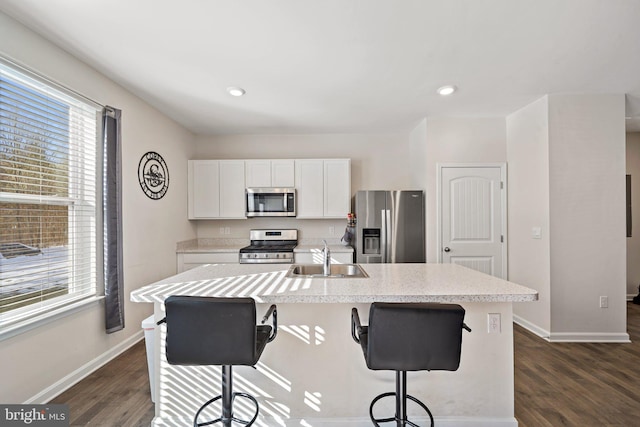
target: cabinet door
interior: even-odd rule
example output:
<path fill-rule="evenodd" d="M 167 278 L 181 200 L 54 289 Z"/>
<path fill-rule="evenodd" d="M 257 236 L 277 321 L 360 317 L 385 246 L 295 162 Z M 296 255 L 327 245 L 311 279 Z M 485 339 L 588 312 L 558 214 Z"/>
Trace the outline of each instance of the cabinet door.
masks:
<path fill-rule="evenodd" d="M 245 160 L 245 169 L 246 187 L 270 187 L 272 186 L 271 182 L 272 168 L 270 160 Z"/>
<path fill-rule="evenodd" d="M 353 253 L 343 252 L 336 252 L 332 253 L 332 263 L 339 264 L 352 264 L 353 262 Z"/>
<path fill-rule="evenodd" d="M 219 160 L 220 174 L 220 213 L 219 217 L 224 218 L 245 218 L 245 171 L 244 160 Z"/>
<path fill-rule="evenodd" d="M 347 213 L 351 212 L 350 166 L 350 159 L 329 159 L 324 161 L 324 208 L 323 213 L 324 217 L 343 218 L 347 218 Z"/>
<path fill-rule="evenodd" d="M 295 164 L 294 160 L 271 160 L 271 183 L 273 187 L 284 188 L 291 188 L 295 187 Z"/>
<path fill-rule="evenodd" d="M 239 262 L 239 255 L 237 250 L 232 252 L 199 253 L 181 253 L 177 254 L 177 274 L 187 270 L 195 268 L 199 266 L 208 264 L 237 263 Z"/>
<path fill-rule="evenodd" d="M 219 162 L 215 160 L 195 160 L 188 162 L 188 215 L 189 219 L 211 218 L 217 218 L 220 214 L 219 172 Z"/>
<path fill-rule="evenodd" d="M 297 206 L 297 218 L 319 218 L 323 217 L 323 189 L 324 185 L 323 178 L 323 160 L 309 159 L 295 160 L 295 174 Z"/>
<path fill-rule="evenodd" d="M 323 257 L 322 253 L 320 249 L 316 250 L 313 250 L 309 252 L 294 252 L 294 260 L 296 264 L 323 264 Z M 340 252 L 336 253 L 331 253 L 331 264 L 349 264 L 353 263 L 353 254 L 345 252 Z"/>

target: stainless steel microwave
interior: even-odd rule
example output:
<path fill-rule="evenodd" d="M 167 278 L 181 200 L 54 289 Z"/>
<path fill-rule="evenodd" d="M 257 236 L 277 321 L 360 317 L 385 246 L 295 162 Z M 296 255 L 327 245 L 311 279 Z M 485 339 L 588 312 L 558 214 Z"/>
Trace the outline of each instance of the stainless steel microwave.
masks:
<path fill-rule="evenodd" d="M 291 217 L 296 217 L 296 200 L 294 188 L 246 188 L 246 217 L 280 217 L 284 216 Z"/>

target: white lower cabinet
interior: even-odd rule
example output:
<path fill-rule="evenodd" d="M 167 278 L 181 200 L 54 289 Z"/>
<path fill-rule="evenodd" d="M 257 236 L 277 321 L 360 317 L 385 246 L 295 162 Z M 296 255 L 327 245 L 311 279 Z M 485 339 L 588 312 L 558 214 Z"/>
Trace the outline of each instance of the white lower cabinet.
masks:
<path fill-rule="evenodd" d="M 315 250 L 308 252 L 294 252 L 294 260 L 296 264 L 323 264 L 323 256 L 320 250 Z M 353 264 L 353 253 L 341 252 L 337 252 L 335 253 L 331 253 L 331 258 L 332 264 Z"/>
<path fill-rule="evenodd" d="M 188 253 L 177 253 L 177 274 L 206 264 L 237 264 L 239 261 L 239 252 L 237 250 L 228 252 L 210 252 Z M 297 264 L 320 264 L 323 262 L 322 253 L 320 249 L 301 252 L 294 252 L 294 262 Z M 349 264 L 353 263 L 353 253 L 349 252 L 333 252 L 331 255 L 332 263 L 337 264 Z"/>
<path fill-rule="evenodd" d="M 220 264 L 239 263 L 239 253 L 237 250 L 230 252 L 218 252 L 196 253 L 177 253 L 177 273 L 192 269 L 202 265 L 211 264 Z"/>

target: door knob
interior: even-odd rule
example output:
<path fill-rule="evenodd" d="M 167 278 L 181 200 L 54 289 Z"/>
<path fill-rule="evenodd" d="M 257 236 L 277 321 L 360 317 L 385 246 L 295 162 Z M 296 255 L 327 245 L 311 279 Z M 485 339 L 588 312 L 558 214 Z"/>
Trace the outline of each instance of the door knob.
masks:
<path fill-rule="evenodd" d="M 444 252 L 450 252 L 451 251 L 449 247 L 445 247 L 444 250 Z"/>

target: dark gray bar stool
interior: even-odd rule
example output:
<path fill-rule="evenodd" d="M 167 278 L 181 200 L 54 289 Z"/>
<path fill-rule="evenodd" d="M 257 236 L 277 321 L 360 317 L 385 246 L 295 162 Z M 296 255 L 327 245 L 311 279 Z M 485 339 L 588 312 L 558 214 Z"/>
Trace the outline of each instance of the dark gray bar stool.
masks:
<path fill-rule="evenodd" d="M 406 372 L 422 370 L 443 370 L 454 371 L 458 369 L 460 361 L 462 336 L 462 329 L 472 330 L 463 322 L 465 311 L 460 305 L 431 303 L 375 303 L 370 306 L 369 326 L 361 326 L 357 309 L 353 307 L 351 326 L 353 339 L 361 345 L 367 367 L 372 370 L 396 370 L 396 391 L 377 395 L 371 403 L 369 411 L 370 417 L 376 427 L 382 422 L 395 422 L 397 426 L 418 426 L 407 419 L 407 398 L 423 408 L 429 415 L 432 427 L 434 426 L 433 416 L 427 406 L 419 400 L 407 393 Z M 384 418 L 375 418 L 373 414 L 374 405 L 381 399 L 390 396 L 395 396 L 396 409 L 394 417 Z"/>
<path fill-rule="evenodd" d="M 213 398 L 202 405 L 194 416 L 193 427 L 210 425 L 219 422 L 225 427 L 231 427 L 233 421 L 250 427 L 257 419 L 259 408 L 257 400 L 247 393 L 235 393 L 232 389 L 232 365 L 252 366 L 257 363 L 267 343 L 275 339 L 277 332 L 277 312 L 275 304 L 271 306 L 262 320 L 262 324 L 272 316 L 272 326 L 266 325 L 256 325 L 256 306 L 253 298 L 228 298 L 181 296 L 171 296 L 165 300 L 166 317 L 157 324 L 167 322 L 166 353 L 168 362 L 173 365 L 222 365 L 222 394 Z M 255 406 L 255 413 L 252 419 L 248 421 L 235 418 L 233 414 L 233 402 L 237 396 L 251 400 Z M 210 404 L 222 398 L 222 415 L 215 420 L 198 423 L 199 414 Z"/>

